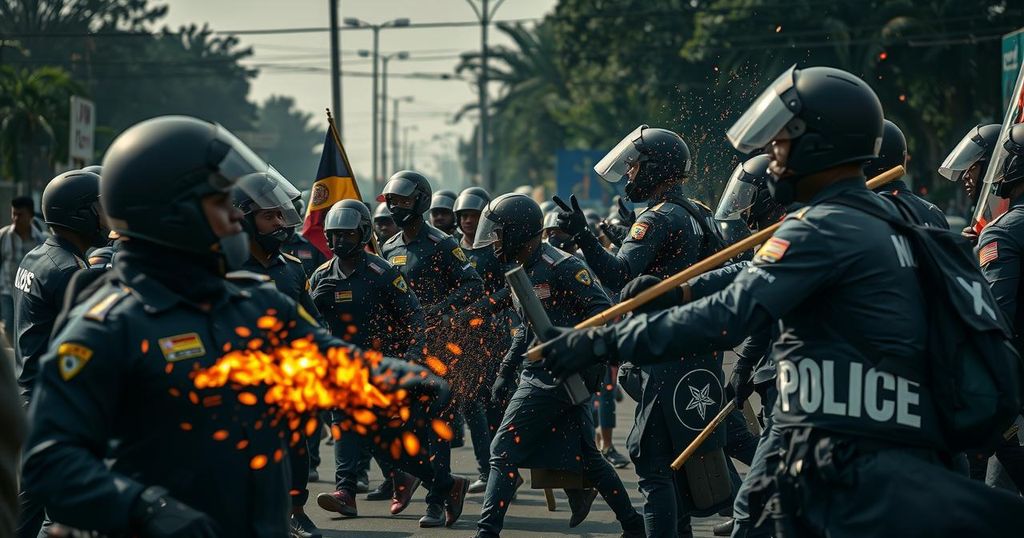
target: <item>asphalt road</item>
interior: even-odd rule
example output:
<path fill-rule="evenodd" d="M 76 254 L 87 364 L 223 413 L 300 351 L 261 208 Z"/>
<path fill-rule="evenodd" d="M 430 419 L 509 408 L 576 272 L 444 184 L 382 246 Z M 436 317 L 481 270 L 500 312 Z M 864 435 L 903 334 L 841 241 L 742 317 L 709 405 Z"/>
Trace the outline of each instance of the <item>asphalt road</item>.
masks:
<path fill-rule="evenodd" d="M 367 502 L 361 493 L 357 498 L 359 518 L 340 518 L 337 514 L 324 511 L 316 503 L 315 498 L 318 493 L 333 491 L 333 446 L 321 445 L 322 463 L 318 469 L 321 481 L 309 485 L 311 495 L 305 511 L 323 531 L 325 537 L 362 536 L 373 538 L 394 538 L 411 536 L 464 537 L 474 536 L 484 494 L 469 494 L 461 519 L 450 529 L 420 529 L 417 524 L 425 509 L 424 489 L 420 487 L 407 510 L 398 516 L 391 516 L 388 510 L 389 502 Z M 563 492 L 557 491 L 558 506 L 556 512 L 549 512 L 546 507 L 542 490 L 531 490 L 526 483 L 509 509 L 502 537 L 544 537 L 557 536 L 618 537 L 621 530 L 608 506 L 598 497 L 587 520 L 573 530 L 568 527 L 569 512 Z M 614 442 L 617 449 L 625 455 L 625 440 L 633 421 L 635 404 L 627 396 L 617 409 L 617 426 L 614 432 Z M 476 478 L 475 464 L 467 431 L 466 446 L 452 450 L 452 466 L 455 473 L 472 479 Z M 637 477 L 631 466 L 618 471 L 637 509 L 641 511 L 643 502 L 637 488 Z M 694 533 L 696 537 L 710 537 L 712 526 L 726 520 L 721 517 L 693 519 Z M 381 474 L 374 463 L 370 473 L 371 489 L 379 482 Z M 746 471 L 742 464 L 737 464 L 741 471 Z"/>

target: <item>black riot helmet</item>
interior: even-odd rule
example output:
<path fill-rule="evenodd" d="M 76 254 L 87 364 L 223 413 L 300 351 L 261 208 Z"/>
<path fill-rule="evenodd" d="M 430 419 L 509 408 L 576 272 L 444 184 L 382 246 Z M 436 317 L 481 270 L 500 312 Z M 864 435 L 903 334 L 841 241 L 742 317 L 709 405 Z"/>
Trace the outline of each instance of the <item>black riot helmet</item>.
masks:
<path fill-rule="evenodd" d="M 73 231 L 96 247 L 106 245 L 108 231 L 104 227 L 100 215 L 101 211 L 99 201 L 100 178 L 97 174 L 80 170 L 73 170 L 56 176 L 45 186 L 41 199 L 41 203 L 44 222 L 51 227 L 62 228 Z"/>
<path fill-rule="evenodd" d="M 244 263 L 249 255 L 247 235 L 243 232 L 224 237 L 217 237 L 204 213 L 201 200 L 208 195 L 228 192 L 239 179 L 250 174 L 268 172 L 269 166 L 231 133 L 219 125 L 187 116 L 163 116 L 141 122 L 129 128 L 116 138 L 106 152 L 100 184 L 101 200 L 113 230 L 123 236 L 202 256 L 200 263 L 210 262 L 212 268 L 223 273 Z"/>
<path fill-rule="evenodd" d="M 897 166 L 906 166 L 907 154 L 908 154 L 906 138 L 900 128 L 894 123 L 886 119 L 883 123 L 883 135 L 878 157 L 866 163 L 864 167 L 866 178 L 872 178 Z M 883 191 L 890 189 L 884 186 L 879 189 Z"/>
<path fill-rule="evenodd" d="M 499 261 L 506 263 L 514 260 L 516 253 L 542 232 L 544 218 L 539 205 L 526 194 L 510 193 L 498 197 L 490 201 L 483 210 L 473 246 L 474 250 L 493 244 L 495 254 Z"/>
<path fill-rule="evenodd" d="M 372 219 L 375 221 L 379 219 L 389 219 L 393 220 L 393 216 L 391 212 L 388 208 L 386 203 L 379 203 L 376 207 L 373 212 Z"/>
<path fill-rule="evenodd" d="M 388 208 L 391 212 L 396 223 L 400 226 L 405 226 L 413 222 L 417 219 L 422 219 L 422 214 L 430 208 L 432 190 L 428 179 L 421 173 L 410 170 L 402 170 L 394 174 L 385 185 L 382 193 L 378 198 L 378 202 L 387 202 Z M 412 198 L 413 202 L 412 208 L 402 208 L 394 205 L 392 197 L 397 195 Z"/>
<path fill-rule="evenodd" d="M 85 167 L 80 170 L 84 172 L 89 172 L 97 175 L 102 176 L 102 165 L 90 165 Z"/>
<path fill-rule="evenodd" d="M 737 165 L 723 193 L 715 214 L 715 219 L 723 223 L 740 220 L 752 231 L 760 230 L 777 222 L 785 215 L 785 210 L 768 192 L 768 183 L 771 176 L 768 170 L 770 159 L 767 155 L 757 155 Z"/>
<path fill-rule="evenodd" d="M 491 196 L 486 190 L 480 187 L 469 187 L 460 192 L 454 203 L 453 210 L 457 216 L 460 211 L 470 210 L 483 211 L 489 201 L 491 201 Z"/>
<path fill-rule="evenodd" d="M 371 215 L 366 205 L 357 200 L 345 199 L 334 204 L 328 212 L 325 218 L 324 230 L 328 240 L 328 244 L 334 254 L 340 258 L 350 257 L 362 250 L 371 238 Z M 358 241 L 346 241 L 340 233 L 343 231 L 359 231 L 359 237 Z"/>
<path fill-rule="evenodd" d="M 992 157 L 997 144 L 1001 128 L 1001 124 L 981 124 L 968 131 L 957 145 L 946 157 L 938 169 L 940 175 L 951 181 L 963 181 L 967 172 L 977 164 L 981 165 L 972 172 L 973 178 L 976 182 L 985 176 L 987 166 Z"/>
<path fill-rule="evenodd" d="M 446 189 L 442 189 L 432 194 L 429 210 L 442 209 L 450 211 L 454 211 L 454 206 L 457 196 L 453 191 Z"/>
<path fill-rule="evenodd" d="M 1003 146 L 1007 153 L 1001 167 L 996 172 L 994 179 L 996 186 L 996 195 L 1006 198 L 1010 196 L 1012 190 L 1024 181 L 1024 124 L 1016 124 L 1010 128 Z"/>
<path fill-rule="evenodd" d="M 623 139 L 594 166 L 594 171 L 605 180 L 613 183 L 626 180 L 625 193 L 627 198 L 634 202 L 648 201 L 659 184 L 687 177 L 691 166 L 690 152 L 686 144 L 678 134 L 668 130 L 641 125 Z"/>
<path fill-rule="evenodd" d="M 278 253 L 282 245 L 290 238 L 295 226 L 301 223 L 301 218 L 295 208 L 293 196 L 299 192 L 271 166 L 267 172 L 247 175 L 240 178 L 232 190 L 232 204 L 244 213 L 243 227 L 250 237 L 254 241 L 268 254 L 273 255 Z M 275 210 L 280 213 L 281 225 L 268 232 L 260 232 L 257 223 L 261 210 Z"/>
<path fill-rule="evenodd" d="M 794 64 L 777 78 L 746 111 L 727 132 L 728 139 L 737 150 L 748 154 L 766 147 L 775 140 L 789 140 L 790 146 L 784 162 L 773 163 L 773 172 L 768 184 L 773 196 L 784 206 L 795 200 L 795 184 L 806 176 L 841 165 L 865 162 L 877 158 L 883 130 L 882 107 L 874 91 L 861 79 L 845 71 L 829 67 L 810 67 L 798 70 Z"/>

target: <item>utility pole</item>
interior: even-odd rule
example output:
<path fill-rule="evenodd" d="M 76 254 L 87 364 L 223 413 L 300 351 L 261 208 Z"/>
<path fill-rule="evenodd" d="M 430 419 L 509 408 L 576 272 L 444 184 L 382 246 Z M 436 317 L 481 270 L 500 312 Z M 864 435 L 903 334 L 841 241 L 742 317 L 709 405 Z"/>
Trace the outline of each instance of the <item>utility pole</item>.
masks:
<path fill-rule="evenodd" d="M 480 185 L 489 191 L 493 190 L 492 178 L 490 173 L 489 146 L 488 80 L 488 29 L 494 15 L 504 0 L 497 0 L 492 9 L 489 5 L 489 0 L 478 0 L 481 4 L 479 10 L 473 0 L 467 0 L 481 24 L 481 69 L 478 82 L 478 97 L 480 112 L 480 120 L 477 152 L 478 158 L 478 167 L 480 178 Z"/>
<path fill-rule="evenodd" d="M 371 110 L 372 108 L 372 181 L 376 192 L 380 192 L 383 187 L 378 169 L 379 162 L 378 157 L 379 125 L 378 101 L 379 97 L 378 90 L 379 79 L 378 75 L 379 43 L 379 33 L 381 29 L 391 27 L 407 27 L 410 23 L 409 18 L 400 18 L 375 25 L 356 18 L 345 18 L 344 23 L 348 26 L 358 28 L 370 28 L 373 32 L 373 67 L 372 71 L 373 85 Z"/>
<path fill-rule="evenodd" d="M 399 103 L 404 102 L 413 102 L 413 96 L 404 96 L 406 97 L 392 98 L 393 106 L 392 135 L 392 153 L 393 169 L 397 171 L 403 168 L 400 152 L 401 143 L 400 145 L 398 126 L 399 126 Z"/>
<path fill-rule="evenodd" d="M 330 31 L 331 61 L 331 79 L 332 101 L 333 114 L 336 119 L 336 127 L 339 138 L 344 140 L 343 130 L 344 126 L 342 106 L 342 92 L 341 69 L 340 36 L 338 20 L 338 4 L 340 0 L 328 0 L 330 9 Z"/>
<path fill-rule="evenodd" d="M 382 65 L 382 80 L 381 103 L 382 107 L 381 130 L 381 169 L 386 175 L 388 172 L 387 141 L 387 131 L 388 127 L 387 120 L 387 86 L 388 80 L 387 69 L 390 60 L 395 59 L 403 60 L 409 58 L 409 53 L 405 51 L 385 55 L 381 57 Z"/>

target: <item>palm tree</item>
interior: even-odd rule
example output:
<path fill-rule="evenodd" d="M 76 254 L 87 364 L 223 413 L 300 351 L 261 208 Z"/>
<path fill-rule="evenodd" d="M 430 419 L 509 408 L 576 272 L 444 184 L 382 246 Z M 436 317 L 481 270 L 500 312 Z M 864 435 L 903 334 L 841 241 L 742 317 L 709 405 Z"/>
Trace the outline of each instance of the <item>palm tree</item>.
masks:
<path fill-rule="evenodd" d="M 28 182 L 34 179 L 46 180 L 58 156 L 65 156 L 67 152 L 69 104 L 70 95 L 81 92 L 81 88 L 64 69 L 53 67 L 43 67 L 33 70 L 24 69 L 18 70 L 8 66 L 0 67 L 0 156 L 3 172 L 14 179 L 20 193 L 28 192 L 32 186 Z"/>

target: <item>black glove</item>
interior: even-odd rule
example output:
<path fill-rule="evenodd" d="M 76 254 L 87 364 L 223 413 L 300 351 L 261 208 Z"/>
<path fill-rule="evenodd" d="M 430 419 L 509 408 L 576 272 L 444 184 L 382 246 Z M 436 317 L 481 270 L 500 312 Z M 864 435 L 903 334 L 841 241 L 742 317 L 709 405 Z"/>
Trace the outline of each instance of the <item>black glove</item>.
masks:
<path fill-rule="evenodd" d="M 973 245 L 977 245 L 978 239 L 979 237 L 973 226 L 967 226 L 961 231 L 961 235 L 969 241 Z"/>
<path fill-rule="evenodd" d="M 146 489 L 136 501 L 131 514 L 132 527 L 142 536 L 149 538 L 215 538 L 223 534 L 218 525 L 208 516 L 168 496 L 167 490 L 156 485 Z"/>
<path fill-rule="evenodd" d="M 621 246 L 628 234 L 629 227 L 611 223 L 603 219 L 599 224 L 601 230 L 611 243 L 617 246 Z"/>
<path fill-rule="evenodd" d="M 754 390 L 754 386 L 752 374 L 753 370 L 753 366 L 743 361 L 739 361 L 735 365 L 728 384 L 725 391 L 727 399 L 733 399 L 736 403 L 737 407 L 741 407 Z"/>
<path fill-rule="evenodd" d="M 621 197 L 617 199 L 617 211 L 623 224 L 627 229 L 632 226 L 636 219 L 635 213 L 632 209 L 628 208 Z"/>
<path fill-rule="evenodd" d="M 502 404 L 507 401 L 511 394 L 516 388 L 515 370 L 508 372 L 503 369 L 499 373 L 491 388 L 491 402 L 495 404 Z"/>
<path fill-rule="evenodd" d="M 608 327 L 595 327 L 578 330 L 567 328 L 555 328 L 556 337 L 548 340 L 541 348 L 543 357 L 541 365 L 559 379 L 563 379 L 569 375 L 579 372 L 593 365 L 601 363 L 607 363 L 615 357 Z"/>
<path fill-rule="evenodd" d="M 636 309 L 637 312 L 646 313 L 656 312 L 682 304 L 683 300 L 683 293 L 681 288 L 676 287 L 642 305 Z M 623 301 L 630 299 L 638 295 L 643 291 L 648 289 L 660 283 L 663 279 L 650 275 L 641 275 L 625 284 L 621 290 L 620 295 L 620 300 Z"/>
<path fill-rule="evenodd" d="M 557 222 L 559 228 L 573 237 L 576 238 L 585 232 L 589 232 L 589 224 L 585 214 L 581 208 L 575 195 L 570 196 L 571 207 L 563 201 L 560 197 L 556 196 L 552 198 L 553 202 L 561 209 L 557 217 Z"/>

